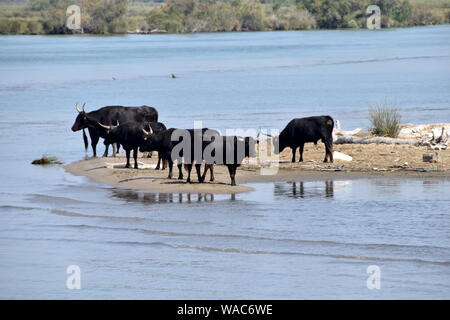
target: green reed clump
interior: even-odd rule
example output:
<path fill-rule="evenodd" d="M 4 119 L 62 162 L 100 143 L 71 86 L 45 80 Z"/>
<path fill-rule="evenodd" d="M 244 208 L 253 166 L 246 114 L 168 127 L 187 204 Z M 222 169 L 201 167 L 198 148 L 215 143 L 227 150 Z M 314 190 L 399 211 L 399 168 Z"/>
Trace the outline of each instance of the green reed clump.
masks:
<path fill-rule="evenodd" d="M 373 135 L 380 136 L 396 138 L 399 134 L 400 128 L 401 115 L 399 110 L 396 106 L 385 103 L 372 107 L 369 111 L 369 119 L 372 125 L 371 131 Z"/>

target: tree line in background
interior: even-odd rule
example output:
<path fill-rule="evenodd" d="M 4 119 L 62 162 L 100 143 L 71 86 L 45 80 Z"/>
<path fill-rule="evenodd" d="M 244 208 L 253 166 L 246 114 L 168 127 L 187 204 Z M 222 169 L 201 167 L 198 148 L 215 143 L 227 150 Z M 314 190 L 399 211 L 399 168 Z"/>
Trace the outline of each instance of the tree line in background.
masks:
<path fill-rule="evenodd" d="M 367 16 L 366 10 L 369 5 L 378 5 L 381 10 L 381 26 L 385 28 L 450 23 L 450 0 L 279 0 L 166 0 L 148 1 L 112 0 L 31 0 L 27 1 L 13 0 L 6 4 L 1 4 L 0 19 L 0 34 L 63 34 L 75 32 L 66 27 L 66 11 L 68 6 L 75 4 L 80 6 L 83 33 L 102 34 L 121 34 L 129 32 L 166 32 L 170 33 L 287 30 L 329 29 L 344 28 L 365 28 Z"/>
<path fill-rule="evenodd" d="M 81 20 L 84 33 L 101 34 L 127 33 L 128 24 L 127 19 L 129 0 L 31 0 L 22 5 L 10 5 L 0 12 L 0 33 L 7 34 L 64 34 L 73 33 L 74 31 L 66 27 L 67 16 L 66 15 L 67 8 L 71 5 L 78 5 L 81 9 Z"/>

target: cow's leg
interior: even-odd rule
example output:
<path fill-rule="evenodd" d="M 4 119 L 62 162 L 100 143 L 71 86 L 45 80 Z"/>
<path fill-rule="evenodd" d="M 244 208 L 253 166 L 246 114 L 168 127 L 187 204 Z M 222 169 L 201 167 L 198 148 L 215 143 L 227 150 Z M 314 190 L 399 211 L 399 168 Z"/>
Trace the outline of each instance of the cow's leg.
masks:
<path fill-rule="evenodd" d="M 109 148 L 109 144 L 104 143 L 105 147 L 105 150 L 103 155 L 102 156 L 102 157 L 106 157 L 108 156 Z"/>
<path fill-rule="evenodd" d="M 160 168 L 161 159 L 162 157 L 160 152 L 158 152 L 158 160 L 157 164 L 155 168 L 155 170 L 159 170 Z"/>
<path fill-rule="evenodd" d="M 331 142 L 329 145 L 329 152 L 330 162 L 332 163 L 334 162 L 333 151 L 333 145 Z"/>
<path fill-rule="evenodd" d="M 235 176 L 236 174 L 237 166 L 235 165 L 233 165 L 232 170 L 232 185 L 235 186 L 236 186 Z"/>
<path fill-rule="evenodd" d="M 96 148 L 97 145 L 99 140 L 99 136 L 93 135 L 91 135 L 91 145 L 93 152 L 93 157 L 97 157 Z"/>
<path fill-rule="evenodd" d="M 210 180 L 212 183 L 215 179 L 214 178 L 214 171 L 213 173 L 214 164 L 206 164 L 205 162 L 205 167 L 204 172 L 202 176 L 202 181 L 205 181 L 208 170 L 210 170 Z"/>
<path fill-rule="evenodd" d="M 202 177 L 203 182 L 205 180 L 208 169 L 208 164 L 205 163 L 205 166 L 204 171 Z"/>
<path fill-rule="evenodd" d="M 138 152 L 138 148 L 134 148 L 133 151 L 134 165 L 134 169 L 138 169 L 138 164 L 137 160 Z"/>
<path fill-rule="evenodd" d="M 300 157 L 299 162 L 303 162 L 303 155 L 304 147 L 304 143 L 301 143 L 300 146 Z"/>
<path fill-rule="evenodd" d="M 181 160 L 180 162 L 179 160 L 177 165 L 179 172 L 179 174 L 178 179 L 181 180 L 183 179 L 182 164 Z"/>
<path fill-rule="evenodd" d="M 127 160 L 125 168 L 130 168 L 130 156 L 131 150 L 128 149 L 124 151 L 126 151 L 126 158 Z"/>
<path fill-rule="evenodd" d="M 201 164 L 195 164 L 196 171 L 197 173 L 198 180 L 201 184 L 204 180 L 203 177 L 201 175 Z"/>
<path fill-rule="evenodd" d="M 326 141 L 325 146 L 326 152 L 324 162 L 328 162 L 328 157 L 330 161 L 332 164 L 333 162 L 333 145 L 331 143 L 327 142 Z"/>
<path fill-rule="evenodd" d="M 116 157 L 117 149 L 117 143 L 113 143 L 112 146 L 112 150 L 113 148 L 112 153 L 112 157 Z"/>
<path fill-rule="evenodd" d="M 191 183 L 190 175 L 191 177 L 192 164 L 186 164 L 186 166 L 185 167 L 188 172 L 188 176 L 186 181 L 187 183 Z"/>
<path fill-rule="evenodd" d="M 171 158 L 169 158 L 168 161 L 169 170 L 168 179 L 172 179 L 173 167 L 173 162 Z"/>
<path fill-rule="evenodd" d="M 292 151 L 292 163 L 293 163 L 295 162 L 296 152 L 297 147 L 295 146 L 296 147 L 291 147 Z"/>
<path fill-rule="evenodd" d="M 210 164 L 208 165 L 210 172 L 210 182 L 213 182 L 215 180 L 214 173 L 214 164 Z"/>
<path fill-rule="evenodd" d="M 236 167 L 235 165 L 227 165 L 229 173 L 231 180 L 231 185 L 234 186 L 236 185 L 235 179 Z"/>
<path fill-rule="evenodd" d="M 167 160 L 163 158 L 162 159 L 162 169 L 160 170 L 165 170 L 167 166 Z"/>

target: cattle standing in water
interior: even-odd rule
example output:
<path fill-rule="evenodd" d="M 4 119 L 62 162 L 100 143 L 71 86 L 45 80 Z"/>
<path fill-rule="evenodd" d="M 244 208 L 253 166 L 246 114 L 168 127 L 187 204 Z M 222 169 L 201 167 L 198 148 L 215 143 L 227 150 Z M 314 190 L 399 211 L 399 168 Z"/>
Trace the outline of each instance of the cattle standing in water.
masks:
<path fill-rule="evenodd" d="M 77 106 L 78 115 L 72 127 L 72 131 L 78 131 L 83 129 L 84 138 L 86 151 L 87 149 L 87 138 L 84 133 L 84 129 L 88 129 L 91 139 L 91 144 L 93 152 L 93 156 L 97 157 L 96 147 L 100 137 L 105 138 L 104 130 L 94 126 L 89 126 L 88 119 L 109 126 L 117 125 L 119 123 L 133 122 L 140 123 L 156 122 L 158 119 L 158 113 L 155 108 L 147 106 L 135 107 L 113 106 L 107 106 L 91 112 L 85 112 L 84 107 L 81 111 Z M 109 144 L 105 144 L 105 151 L 103 155 L 105 158 L 108 154 Z M 113 146 L 113 157 L 115 155 L 114 144 Z"/>
<path fill-rule="evenodd" d="M 257 141 L 250 137 L 222 136 L 217 138 L 206 148 L 204 156 L 206 164 L 213 165 L 214 163 L 226 165 L 228 169 L 232 186 L 236 186 L 235 177 L 237 168 L 241 165 L 244 158 L 249 157 L 256 157 L 255 145 Z M 204 175 L 206 175 L 206 166 L 205 171 Z"/>
<path fill-rule="evenodd" d="M 212 136 L 220 136 L 219 132 L 205 128 L 203 129 L 177 129 L 173 128 L 157 133 L 148 132 L 144 130 L 145 138 L 145 143 L 140 147 L 140 151 L 143 152 L 157 151 L 162 155 L 162 159 L 168 161 L 169 171 L 168 179 L 172 178 L 174 160 L 176 160 L 179 173 L 178 179 L 183 179 L 182 164 L 182 158 L 184 157 L 186 168 L 188 172 L 187 183 L 191 182 L 190 176 L 193 164 L 195 164 L 198 179 L 199 183 L 204 181 L 204 177 L 200 173 L 200 169 L 203 158 L 203 151 L 214 139 L 209 138 Z M 184 153 L 183 145 L 187 148 L 185 151 L 190 151 L 190 156 Z M 172 154 L 175 148 L 179 148 L 180 152 L 176 154 Z M 213 170 L 211 167 L 211 179 L 213 179 Z M 196 149 L 197 144 L 202 147 L 197 150 Z"/>
<path fill-rule="evenodd" d="M 283 151 L 286 147 L 290 147 L 292 150 L 292 162 L 295 162 L 296 152 L 297 147 L 300 147 L 300 157 L 299 162 L 303 162 L 303 154 L 304 144 L 308 142 L 313 142 L 316 144 L 320 139 L 325 145 L 326 150 L 324 162 L 328 162 L 328 157 L 331 163 L 333 160 L 333 141 L 332 134 L 334 126 L 334 120 L 329 116 L 313 116 L 315 117 L 300 118 L 291 120 L 287 126 L 283 130 L 278 137 L 273 138 L 274 151 L 276 155 Z"/>

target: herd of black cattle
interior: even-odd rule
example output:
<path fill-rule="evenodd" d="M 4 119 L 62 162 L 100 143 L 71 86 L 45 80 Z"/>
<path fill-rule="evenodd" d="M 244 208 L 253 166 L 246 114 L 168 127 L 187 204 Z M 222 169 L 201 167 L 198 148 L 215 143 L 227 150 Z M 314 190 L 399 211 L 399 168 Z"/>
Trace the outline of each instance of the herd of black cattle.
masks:
<path fill-rule="evenodd" d="M 169 168 L 168 179 L 172 178 L 173 164 L 176 160 L 179 173 L 178 179 L 183 179 L 182 166 L 183 162 L 188 173 L 187 182 L 191 182 L 190 178 L 192 167 L 195 166 L 199 183 L 204 181 L 208 170 L 210 170 L 210 181 L 214 181 L 214 175 L 213 168 L 214 164 L 227 165 L 231 180 L 231 185 L 236 185 L 235 180 L 236 169 L 240 166 L 244 158 L 256 156 L 255 147 L 259 140 L 251 137 L 221 136 L 218 131 L 206 128 L 200 129 L 182 129 L 168 128 L 162 123 L 158 122 L 158 113 L 155 108 L 147 106 L 135 107 L 113 106 L 107 106 L 91 112 L 86 112 L 83 105 L 82 110 L 77 107 L 78 115 L 72 127 L 72 132 L 83 130 L 83 137 L 86 151 L 88 147 L 88 140 L 85 129 L 89 132 L 94 157 L 97 156 L 96 147 L 100 138 L 104 139 L 105 148 L 104 157 L 108 156 L 109 144 L 113 149 L 112 153 L 114 157 L 121 145 L 125 151 L 127 160 L 126 168 L 130 168 L 130 155 L 133 150 L 134 168 L 138 168 L 137 156 L 139 151 L 144 152 L 158 151 L 158 163 L 155 169 L 165 169 L 167 163 Z M 332 136 L 334 121 L 330 116 L 317 116 L 313 117 L 292 119 L 279 135 L 273 138 L 274 153 L 278 154 L 287 147 L 291 148 L 293 153 L 292 162 L 295 162 L 296 149 L 300 147 L 300 157 L 299 161 L 303 161 L 303 151 L 305 143 L 312 142 L 316 144 L 320 139 L 325 145 L 325 157 L 324 162 L 333 162 L 333 141 Z M 204 161 L 205 167 L 203 174 L 200 173 L 201 165 Z"/>

